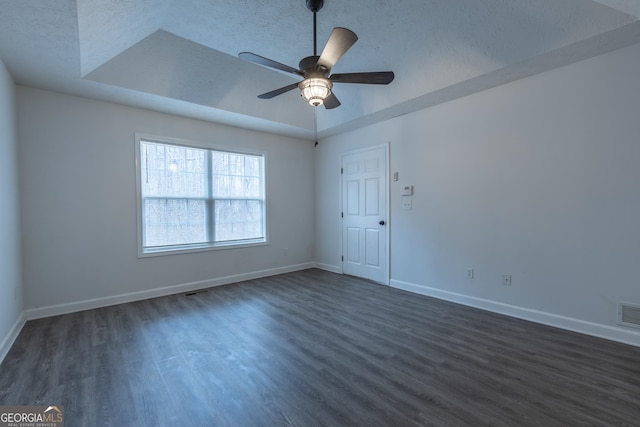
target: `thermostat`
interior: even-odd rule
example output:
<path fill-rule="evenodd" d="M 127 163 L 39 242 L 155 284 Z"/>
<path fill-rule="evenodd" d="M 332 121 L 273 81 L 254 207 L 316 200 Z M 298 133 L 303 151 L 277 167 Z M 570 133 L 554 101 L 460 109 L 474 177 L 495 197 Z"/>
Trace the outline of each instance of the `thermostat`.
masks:
<path fill-rule="evenodd" d="M 405 186 L 402 188 L 401 195 L 404 196 L 412 196 L 413 194 L 413 185 L 409 185 L 411 186 Z"/>

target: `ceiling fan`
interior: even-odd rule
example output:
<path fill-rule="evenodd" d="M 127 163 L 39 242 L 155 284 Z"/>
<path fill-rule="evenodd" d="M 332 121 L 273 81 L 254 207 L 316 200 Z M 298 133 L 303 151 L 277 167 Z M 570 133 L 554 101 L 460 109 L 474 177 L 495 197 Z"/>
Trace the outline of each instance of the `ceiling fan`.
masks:
<path fill-rule="evenodd" d="M 306 0 L 306 7 L 313 12 L 314 40 L 314 49 L 313 56 L 306 57 L 301 60 L 297 69 L 250 52 L 241 52 L 238 56 L 243 60 L 304 77 L 302 81 L 259 95 L 259 99 L 269 99 L 287 92 L 296 88 L 300 89 L 302 97 L 315 107 L 324 104 L 326 109 L 331 109 L 341 106 L 340 102 L 332 91 L 333 83 L 346 83 L 386 85 L 392 82 L 394 78 L 394 73 L 390 71 L 335 74 L 330 75 L 330 71 L 337 62 L 351 47 L 358 39 L 357 35 L 349 29 L 338 27 L 334 28 L 320 56 L 317 55 L 317 31 L 316 14 L 323 6 L 325 0 Z"/>

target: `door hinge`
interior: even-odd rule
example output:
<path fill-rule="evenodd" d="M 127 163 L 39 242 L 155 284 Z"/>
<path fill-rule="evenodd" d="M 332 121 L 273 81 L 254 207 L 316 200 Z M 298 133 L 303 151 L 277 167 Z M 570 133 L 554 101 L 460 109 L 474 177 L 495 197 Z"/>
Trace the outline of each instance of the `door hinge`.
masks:
<path fill-rule="evenodd" d="M 343 263 L 344 259 L 344 256 L 341 256 L 341 260 Z"/>
<path fill-rule="evenodd" d="M 340 173 L 343 174 L 343 169 L 342 167 Z"/>
<path fill-rule="evenodd" d="M 341 218 L 345 217 L 344 216 L 344 214 L 342 211 L 341 213 Z"/>

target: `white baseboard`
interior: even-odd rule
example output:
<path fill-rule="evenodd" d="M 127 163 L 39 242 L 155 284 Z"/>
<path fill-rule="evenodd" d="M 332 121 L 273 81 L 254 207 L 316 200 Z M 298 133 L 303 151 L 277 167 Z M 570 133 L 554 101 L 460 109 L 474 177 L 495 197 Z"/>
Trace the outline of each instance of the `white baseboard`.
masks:
<path fill-rule="evenodd" d="M 338 274 L 342 273 L 340 267 L 327 264 L 310 262 L 306 263 L 193 282 L 100 298 L 86 300 L 26 310 L 19 317 L 0 345 L 0 364 L 9 351 L 23 327 L 26 321 L 135 301 L 192 291 L 201 289 L 313 268 L 317 268 Z M 389 286 L 396 288 L 509 316 L 623 343 L 640 347 L 640 332 L 612 326 L 604 325 L 493 301 L 392 279 Z"/>
<path fill-rule="evenodd" d="M 338 274 L 343 274 L 342 270 L 339 266 L 335 266 L 323 263 L 314 263 L 315 268 Z"/>
<path fill-rule="evenodd" d="M 549 313 L 470 296 L 442 290 L 426 286 L 392 279 L 390 285 L 392 287 L 464 305 L 546 325 L 601 338 L 622 343 L 640 347 L 640 332 L 620 327 L 615 327 Z"/>
<path fill-rule="evenodd" d="M 22 312 L 8 333 L 0 344 L 0 364 L 4 360 L 10 349 L 14 343 L 26 322 L 25 314 Z"/>
<path fill-rule="evenodd" d="M 181 293 L 212 287 L 281 274 L 307 269 L 315 267 L 314 262 L 306 263 L 270 269 L 199 281 L 186 283 L 164 287 L 106 297 L 92 299 L 26 310 L 24 314 L 25 320 L 32 320 L 97 308 L 164 296 Z"/>

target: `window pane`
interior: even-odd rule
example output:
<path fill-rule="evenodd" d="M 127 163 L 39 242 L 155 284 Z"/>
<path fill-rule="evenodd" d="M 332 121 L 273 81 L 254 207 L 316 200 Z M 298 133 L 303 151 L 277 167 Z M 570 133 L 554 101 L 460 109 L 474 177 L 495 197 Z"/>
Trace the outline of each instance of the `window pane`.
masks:
<path fill-rule="evenodd" d="M 207 242 L 206 211 L 206 201 L 202 200 L 176 199 L 146 199 L 144 205 L 144 247 L 202 243 Z"/>
<path fill-rule="evenodd" d="M 245 177 L 244 180 L 244 192 L 247 197 L 252 197 L 256 198 L 260 197 L 260 182 L 259 178 L 253 178 Z"/>
<path fill-rule="evenodd" d="M 206 152 L 203 150 L 191 149 L 187 149 L 186 154 L 186 168 L 187 172 L 194 173 L 206 173 Z"/>
<path fill-rule="evenodd" d="M 263 205 L 261 201 L 257 200 L 216 200 L 215 205 L 214 219 L 215 235 L 216 241 L 221 242 L 225 241 L 263 238 Z"/>
<path fill-rule="evenodd" d="M 262 157 L 253 155 L 227 154 L 214 152 L 212 163 L 212 194 L 214 198 L 261 198 L 263 177 L 261 163 Z"/>
<path fill-rule="evenodd" d="M 232 175 L 240 176 L 244 175 L 244 155 L 234 154 L 229 154 L 229 174 Z"/>
<path fill-rule="evenodd" d="M 245 176 L 258 177 L 260 176 L 260 165 L 259 158 L 255 156 L 245 156 Z"/>
<path fill-rule="evenodd" d="M 185 147 L 146 142 L 141 142 L 141 188 L 143 196 L 180 197 L 207 197 L 206 183 L 207 179 L 207 161 L 206 150 L 202 150 Z"/>
<path fill-rule="evenodd" d="M 229 166 L 229 158 L 228 153 L 213 151 L 212 154 L 212 173 L 215 174 L 224 174 L 224 175 L 228 174 Z"/>
<path fill-rule="evenodd" d="M 229 189 L 230 177 L 226 175 L 212 175 L 213 184 L 212 193 L 214 197 L 218 197 L 223 198 L 229 197 L 230 195 Z"/>
<path fill-rule="evenodd" d="M 247 208 L 246 217 L 248 222 L 261 222 L 263 217 L 262 210 L 262 205 L 260 201 L 254 200 L 248 200 L 247 203 Z"/>
<path fill-rule="evenodd" d="M 230 179 L 230 197 L 239 198 L 246 197 L 244 185 L 244 177 L 240 176 L 232 176 Z"/>

